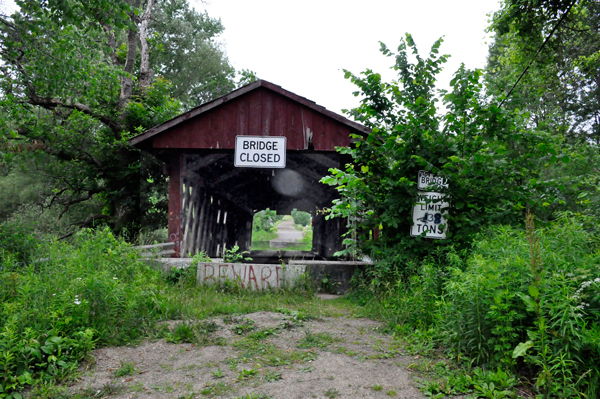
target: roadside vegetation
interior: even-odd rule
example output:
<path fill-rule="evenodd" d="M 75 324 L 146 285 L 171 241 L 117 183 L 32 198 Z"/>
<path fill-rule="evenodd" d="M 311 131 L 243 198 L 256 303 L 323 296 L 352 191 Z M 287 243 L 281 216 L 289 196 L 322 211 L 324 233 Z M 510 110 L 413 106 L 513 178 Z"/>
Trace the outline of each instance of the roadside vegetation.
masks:
<path fill-rule="evenodd" d="M 300 286 L 290 291 L 251 292 L 233 284 L 220 287 L 196 286 L 194 267 L 174 276 L 154 270 L 141 261 L 138 252 L 124 240 L 116 238 L 109 229 L 82 230 L 74 236 L 71 242 L 40 240 L 31 233 L 12 225 L 0 225 L 0 372 L 0 398 L 20 398 L 22 389 L 33 385 L 37 387 L 67 382 L 77 377 L 77 369 L 94 348 L 138 342 L 147 337 L 163 337 L 175 342 L 195 334 L 192 328 L 198 320 L 223 315 L 239 315 L 260 311 L 275 311 L 279 308 L 301 309 L 304 314 L 316 317 L 337 312 L 320 303 L 305 286 Z M 159 321 L 190 320 L 187 336 L 184 323 L 179 330 L 170 333 Z"/>
<path fill-rule="evenodd" d="M 436 78 L 448 56 L 440 54 L 441 38 L 423 58 L 409 33 L 395 51 L 381 43 L 381 53 L 389 58 L 398 79 L 385 82 L 377 71 L 367 70 L 358 75 L 346 70 L 346 76 L 356 87 L 361 104 L 347 113 L 373 130 L 371 134 L 338 151 L 354 159 L 342 169 L 332 169 L 323 182 L 336 187 L 342 198 L 331 206 L 329 217 L 344 217 L 350 222 L 341 256 L 367 256 L 376 262 L 355 278 L 356 288 L 350 297 L 363 307 L 364 315 L 385 319 L 391 332 L 417 352 L 433 358 L 442 354 L 453 360 L 452 364 L 424 362 L 413 366 L 429 378 L 421 383 L 425 393 L 435 398 L 464 393 L 476 397 L 600 398 L 600 256 L 598 218 L 600 148 L 598 116 L 600 109 L 572 91 L 574 87 L 556 81 L 557 73 L 598 99 L 598 85 L 589 79 L 598 79 L 598 2 L 534 5 L 516 0 L 506 0 L 492 19 L 490 30 L 494 35 L 487 70 L 469 70 L 462 66 L 455 73 L 448 90 L 436 90 Z M 409 235 L 417 193 L 417 174 L 422 169 L 449 181 L 447 187 L 438 185 L 430 189 L 449 197 L 450 207 L 444 211 L 448 220 L 445 240 Z M 556 27 L 558 34 L 545 41 L 538 33 L 545 27 Z M 517 85 L 517 77 L 530 65 L 525 84 Z M 575 25 L 588 27 L 583 37 L 572 32 Z M 596 60 L 590 69 L 586 59 Z M 537 49 L 540 59 L 531 60 Z"/>
<path fill-rule="evenodd" d="M 462 394 L 475 398 L 600 398 L 600 85 L 600 3 L 594 0 L 544 1 L 502 0 L 500 10 L 491 17 L 489 32 L 492 36 L 487 68 L 470 70 L 463 65 L 455 73 L 448 90 L 436 89 L 436 80 L 447 59 L 440 38 L 423 57 L 409 33 L 395 49 L 380 45 L 397 77 L 387 83 L 377 71 L 345 72 L 361 102 L 346 115 L 372 129 L 367 137 L 353 137 L 352 146 L 338 150 L 353 161 L 321 180 L 337 188 L 341 198 L 322 211 L 349 221 L 341 257 L 367 257 L 374 262 L 353 278 L 354 288 L 347 298 L 324 304 L 303 284 L 290 291 L 251 292 L 232 284 L 210 287 L 196 286 L 194 267 L 165 275 L 143 263 L 130 242 L 165 241 L 167 187 L 161 164 L 127 148 L 126 138 L 256 78 L 250 71 L 242 71 L 238 82 L 217 39 L 223 27 L 219 21 L 193 11 L 185 0 L 169 1 L 167 7 L 134 10 L 124 1 L 79 2 L 44 2 L 24 0 L 16 16 L 2 16 L 2 40 L 0 169 L 0 399 L 20 399 L 27 389 L 40 390 L 73 380 L 93 348 L 136 343 L 148 338 L 164 338 L 171 342 L 201 342 L 212 327 L 205 319 L 215 316 L 239 317 L 250 312 L 286 309 L 292 314 L 310 316 L 350 314 L 383 320 L 402 352 L 414 356 L 409 368 L 418 374 L 423 392 L 433 399 Z M 409 235 L 417 189 L 417 175 L 421 169 L 449 180 L 448 186 L 436 188 L 449 199 L 445 240 Z M 269 249 L 283 216 L 268 208 L 255 214 L 251 249 Z M 311 250 L 313 240 L 310 213 L 293 210 L 289 217 L 304 234 L 302 246 L 281 249 Z M 236 348 L 253 356 L 261 337 L 249 335 Z M 201 75 L 200 60 L 212 60 L 220 66 L 212 75 Z M 191 32 L 182 46 L 171 43 L 174 29 Z M 301 345 L 327 345 L 327 336 L 307 336 Z M 136 40 L 124 40 L 145 28 L 144 54 Z M 241 335 L 251 332 L 253 326 L 240 320 L 235 327 Z M 247 255 L 228 248 L 227 258 L 237 262 Z M 152 53 L 153 69 L 135 64 Z M 174 331 L 164 328 L 169 320 L 184 321 Z M 66 59 L 61 68 L 47 68 L 57 59 Z M 134 366 L 123 364 L 119 372 L 126 376 Z M 215 384 L 209 395 L 227 386 Z M 240 380 L 253 378 L 249 371 Z"/>
<path fill-rule="evenodd" d="M 446 252 L 443 258 L 428 257 L 410 265 L 410 270 L 401 271 L 394 269 L 384 278 L 371 270 L 357 280 L 358 287 L 351 295 L 351 300 L 364 307 L 362 315 L 383 319 L 392 333 L 420 353 L 435 359 L 441 354 L 453 360 L 453 369 L 431 367 L 421 385 L 428 395 L 439 398 L 456 394 L 472 394 L 476 397 L 516 397 L 520 394 L 537 394 L 541 397 L 599 398 L 600 376 L 600 276 L 598 240 L 578 218 L 564 217 L 550 225 L 534 229 L 532 221 L 528 229 L 506 226 L 495 226 L 478 235 L 472 252 L 465 254 L 452 249 Z"/>
<path fill-rule="evenodd" d="M 277 238 L 277 230 L 276 225 L 283 220 L 284 215 L 277 215 L 276 211 L 268 209 L 256 212 L 253 219 L 252 234 L 252 241 L 253 243 L 252 248 L 257 250 L 262 249 L 266 249 L 269 245 L 268 241 Z"/>

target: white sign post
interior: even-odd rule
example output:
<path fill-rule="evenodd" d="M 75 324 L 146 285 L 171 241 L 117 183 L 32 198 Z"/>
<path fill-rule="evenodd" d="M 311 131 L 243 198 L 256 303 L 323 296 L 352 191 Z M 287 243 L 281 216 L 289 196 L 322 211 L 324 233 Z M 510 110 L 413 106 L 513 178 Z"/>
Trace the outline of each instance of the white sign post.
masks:
<path fill-rule="evenodd" d="M 413 210 L 413 224 L 411 227 L 411 236 L 419 236 L 425 231 L 425 238 L 446 239 L 447 222 L 445 216 L 446 210 L 450 204 L 444 199 L 446 194 L 430 191 L 418 192 L 417 202 Z M 426 189 L 433 186 L 449 187 L 446 179 L 432 174 L 425 171 L 419 171 L 418 178 L 418 189 Z"/>
<path fill-rule="evenodd" d="M 280 136 L 236 136 L 235 149 L 235 154 L 234 167 L 260 168 L 285 168 L 286 164 L 286 137 Z"/>

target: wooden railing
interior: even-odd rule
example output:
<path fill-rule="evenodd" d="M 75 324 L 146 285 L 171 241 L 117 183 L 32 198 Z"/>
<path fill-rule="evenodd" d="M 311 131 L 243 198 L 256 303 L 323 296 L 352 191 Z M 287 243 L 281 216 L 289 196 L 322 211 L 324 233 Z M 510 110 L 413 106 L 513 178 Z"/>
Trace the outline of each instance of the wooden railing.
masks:
<path fill-rule="evenodd" d="M 175 253 L 174 246 L 175 248 L 175 243 L 170 242 L 168 243 L 163 243 L 159 244 L 138 246 L 133 247 L 141 251 L 141 257 L 169 257 Z"/>

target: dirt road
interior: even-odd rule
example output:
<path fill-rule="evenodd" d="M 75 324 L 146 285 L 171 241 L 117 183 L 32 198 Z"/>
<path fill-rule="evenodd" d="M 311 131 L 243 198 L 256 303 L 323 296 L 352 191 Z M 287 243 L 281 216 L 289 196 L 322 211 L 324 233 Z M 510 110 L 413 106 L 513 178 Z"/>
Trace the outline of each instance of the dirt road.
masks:
<path fill-rule="evenodd" d="M 242 316 L 215 319 L 210 322 L 212 332 L 205 346 L 168 343 L 163 339 L 153 342 L 147 341 L 138 346 L 99 349 L 94 352 L 95 363 L 69 391 L 73 394 L 86 394 L 95 397 L 122 399 L 145 398 L 202 398 L 207 397 L 230 398 L 391 398 L 416 399 L 425 397 L 415 386 L 406 367 L 413 358 L 400 355 L 398 343 L 389 336 L 380 333 L 381 324 L 372 320 L 343 317 L 302 320 L 292 313 L 259 312 Z M 170 328 L 175 329 L 176 323 L 171 323 Z"/>
<path fill-rule="evenodd" d="M 278 226 L 277 224 L 278 237 L 272 240 L 271 241 L 271 247 L 284 247 L 290 243 L 296 243 L 302 240 L 303 236 L 304 236 L 303 232 L 296 230 L 293 226 L 293 222 L 292 218 L 287 220 L 283 220 Z"/>

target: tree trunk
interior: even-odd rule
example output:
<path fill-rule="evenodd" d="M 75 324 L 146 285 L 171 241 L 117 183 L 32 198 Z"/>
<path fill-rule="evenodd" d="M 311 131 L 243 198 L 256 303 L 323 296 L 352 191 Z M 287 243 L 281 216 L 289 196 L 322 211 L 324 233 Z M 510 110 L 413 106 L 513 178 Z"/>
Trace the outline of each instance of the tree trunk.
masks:
<path fill-rule="evenodd" d="M 131 13 L 132 26 L 129 29 L 127 43 L 127 52 L 125 64 L 121 81 L 121 89 L 119 101 L 119 108 L 122 112 L 127 102 L 131 97 L 133 90 L 133 75 L 132 77 L 137 51 L 137 32 L 135 28 L 135 13 Z M 133 0 L 132 6 L 139 9 L 140 0 Z"/>
<path fill-rule="evenodd" d="M 142 18 L 140 26 L 140 40 L 141 50 L 140 77 L 139 82 L 141 91 L 145 91 L 150 86 L 153 76 L 153 72 L 150 66 L 150 59 L 148 43 L 148 27 L 154 1 L 152 0 L 148 0 L 147 6 Z"/>

